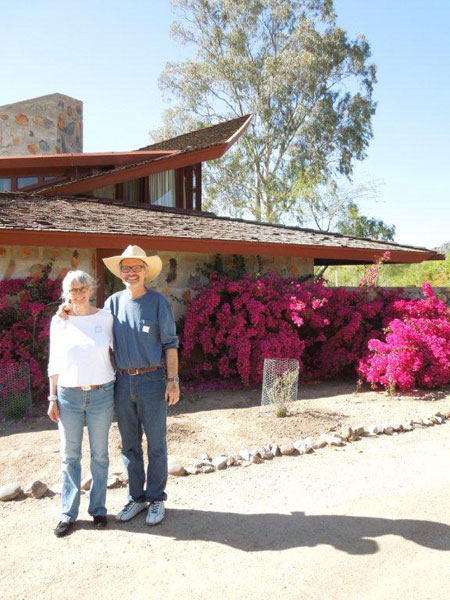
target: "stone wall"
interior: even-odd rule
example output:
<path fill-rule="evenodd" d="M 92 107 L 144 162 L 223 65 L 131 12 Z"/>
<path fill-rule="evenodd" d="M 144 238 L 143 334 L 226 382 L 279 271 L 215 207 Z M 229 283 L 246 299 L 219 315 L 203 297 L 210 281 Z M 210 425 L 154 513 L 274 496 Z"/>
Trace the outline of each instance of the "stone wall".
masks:
<path fill-rule="evenodd" d="M 96 258 L 95 249 L 12 246 L 0 247 L 0 279 L 7 279 L 25 277 L 32 275 L 39 275 L 50 260 L 54 259 L 50 277 L 63 279 L 68 270 L 78 268 L 96 276 L 95 270 Z M 161 252 L 159 254 L 163 262 L 163 266 L 160 276 L 151 284 L 151 288 L 160 290 L 168 299 L 172 306 L 174 314 L 177 320 L 185 313 L 185 303 L 189 302 L 192 296 L 192 286 L 206 282 L 205 278 L 198 272 L 198 268 L 214 261 L 214 255 L 191 253 Z M 281 275 L 294 277 L 307 276 L 313 274 L 313 260 L 309 258 L 281 257 L 261 257 L 262 272 L 277 270 Z M 259 268 L 257 257 L 246 257 L 245 261 L 247 272 L 256 272 Z M 224 264 L 232 261 L 232 256 L 223 256 Z"/>
<path fill-rule="evenodd" d="M 184 314 L 185 304 L 189 302 L 192 296 L 192 286 L 206 282 L 205 278 L 199 273 L 198 268 L 214 261 L 215 254 L 182 253 L 160 252 L 159 255 L 164 263 L 160 276 L 153 282 L 152 287 L 161 291 L 171 302 L 174 314 L 177 320 Z M 293 257 L 261 257 L 262 273 L 272 270 L 276 270 L 283 276 L 301 277 L 313 274 L 313 259 Z M 245 257 L 246 270 L 251 274 L 260 269 L 257 257 Z M 224 264 L 232 262 L 232 256 L 223 255 Z"/>
<path fill-rule="evenodd" d="M 89 273 L 95 277 L 95 249 L 89 249 L 60 248 L 27 246 L 5 246 L 0 248 L 0 279 L 25 278 L 29 276 L 39 276 L 42 272 L 43 268 L 53 259 L 52 270 L 50 276 L 53 279 L 57 278 L 62 279 L 69 269 L 80 269 Z"/>
<path fill-rule="evenodd" d="M 0 106 L 0 156 L 11 155 L 30 155 L 64 153 L 81 153 L 83 149 L 83 102 L 59 93 L 53 94 L 7 105 Z"/>

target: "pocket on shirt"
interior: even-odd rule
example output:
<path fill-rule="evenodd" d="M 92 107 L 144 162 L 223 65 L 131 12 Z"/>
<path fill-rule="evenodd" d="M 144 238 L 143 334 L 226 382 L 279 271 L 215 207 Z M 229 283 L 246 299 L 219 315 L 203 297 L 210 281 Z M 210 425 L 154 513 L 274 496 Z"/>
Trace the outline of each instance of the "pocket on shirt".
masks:
<path fill-rule="evenodd" d="M 159 339 L 159 325 L 157 321 L 147 320 L 140 320 L 140 334 L 144 340 L 148 339 L 149 340 L 155 340 Z"/>

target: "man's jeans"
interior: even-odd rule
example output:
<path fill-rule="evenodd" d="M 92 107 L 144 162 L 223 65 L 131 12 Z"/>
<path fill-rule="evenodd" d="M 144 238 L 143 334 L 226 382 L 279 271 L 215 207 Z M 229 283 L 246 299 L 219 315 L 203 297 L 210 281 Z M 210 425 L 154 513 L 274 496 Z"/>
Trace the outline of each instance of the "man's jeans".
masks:
<path fill-rule="evenodd" d="M 165 500 L 167 496 L 165 490 L 168 475 L 166 431 L 167 403 L 165 396 L 166 383 L 164 370 L 161 368 L 151 372 L 135 375 L 130 375 L 117 373 L 115 392 L 115 404 L 119 428 L 122 440 L 122 457 L 128 473 L 128 484 L 129 498 L 139 502 L 159 500 Z M 145 475 L 142 444 L 143 429 L 147 438 L 148 456 L 147 479 Z"/>
<path fill-rule="evenodd" d="M 61 442 L 62 468 L 62 507 L 61 520 L 75 521 L 78 515 L 80 500 L 81 466 L 81 454 L 83 431 L 83 426 L 86 421 L 89 437 L 91 460 L 90 465 L 92 477 L 92 483 L 88 513 L 93 516 L 99 515 L 104 516 L 107 512 L 105 505 L 108 475 L 109 460 L 108 451 L 108 434 L 113 419 L 114 409 L 114 380 L 95 389 L 84 391 L 80 389 L 60 386 L 58 390 L 58 403 L 60 412 L 59 427 Z"/>

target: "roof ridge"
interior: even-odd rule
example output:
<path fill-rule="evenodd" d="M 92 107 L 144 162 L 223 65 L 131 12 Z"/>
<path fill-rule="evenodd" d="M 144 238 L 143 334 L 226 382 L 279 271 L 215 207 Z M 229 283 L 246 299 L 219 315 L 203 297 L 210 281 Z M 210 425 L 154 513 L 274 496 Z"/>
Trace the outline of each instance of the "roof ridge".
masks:
<path fill-rule="evenodd" d="M 192 135 L 194 133 L 200 132 L 204 132 L 217 127 L 228 125 L 231 123 L 242 120 L 243 122 L 250 117 L 252 113 L 249 113 L 244 115 L 216 123 L 217 124 L 208 125 L 195 130 L 189 131 L 167 139 L 158 141 L 144 147 L 137 149 L 137 151 L 141 151 L 146 150 L 163 143 L 165 144 L 172 141 L 178 140 L 186 136 Z"/>

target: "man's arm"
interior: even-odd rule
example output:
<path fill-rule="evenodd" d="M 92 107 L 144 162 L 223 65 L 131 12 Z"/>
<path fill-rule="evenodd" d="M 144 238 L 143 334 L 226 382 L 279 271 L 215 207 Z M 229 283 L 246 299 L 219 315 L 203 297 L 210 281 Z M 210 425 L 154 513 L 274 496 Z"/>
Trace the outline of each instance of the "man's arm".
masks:
<path fill-rule="evenodd" d="M 178 377 L 178 353 L 177 348 L 167 348 L 165 351 L 166 363 L 167 375 L 168 379 Z M 180 394 L 179 382 L 169 381 L 167 383 L 165 395 L 166 399 L 170 405 L 176 404 L 179 400 Z"/>

